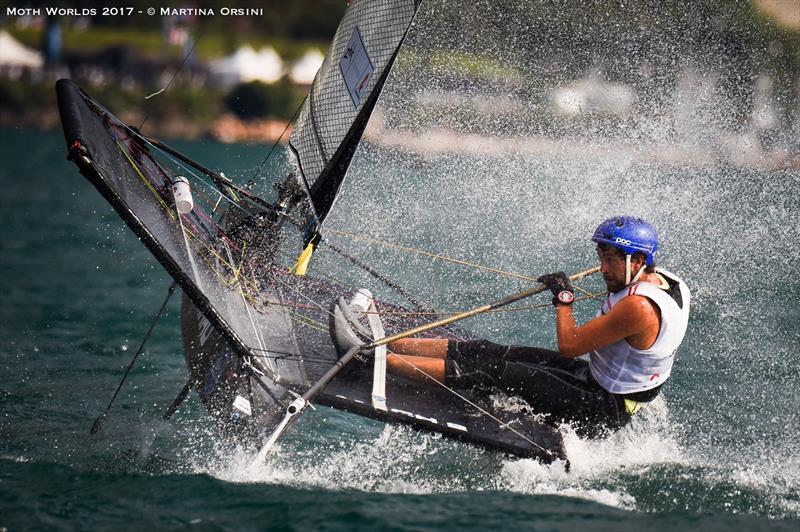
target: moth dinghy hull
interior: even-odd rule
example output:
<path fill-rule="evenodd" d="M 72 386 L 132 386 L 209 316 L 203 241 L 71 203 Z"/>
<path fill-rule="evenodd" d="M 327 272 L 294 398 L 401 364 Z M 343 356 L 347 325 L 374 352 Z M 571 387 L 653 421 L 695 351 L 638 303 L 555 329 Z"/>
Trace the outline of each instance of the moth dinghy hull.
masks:
<path fill-rule="evenodd" d="M 554 427 L 534 420 L 532 413 L 503 409 L 502 402 L 486 394 L 458 392 L 515 430 L 510 430 L 441 387 L 424 384 L 386 373 L 386 411 L 373 406 L 373 364 L 369 361 L 363 362 L 355 361 L 329 383 L 314 403 L 380 421 L 409 425 L 424 431 L 439 433 L 450 438 L 526 458 L 534 458 L 546 463 L 566 459 L 562 436 Z M 261 391 L 256 381 L 230 353 L 224 339 L 213 328 L 187 297 L 182 301 L 182 328 L 185 357 L 199 396 L 219 428 L 228 434 L 252 432 L 251 437 L 263 433 L 263 427 L 275 426 L 285 411 Z M 304 364 L 310 382 L 314 382 L 334 363 L 336 355 L 330 339 L 322 335 L 307 334 L 294 340 L 304 353 L 314 353 Z M 247 413 L 231 408 L 237 397 L 247 397 L 254 394 L 259 405 Z M 249 416 L 254 427 L 236 425 Z"/>
<path fill-rule="evenodd" d="M 344 281 L 353 267 L 364 270 L 396 293 L 375 301 L 388 336 L 427 323 L 440 317 L 419 305 L 406 291 L 359 259 L 323 240 L 324 222 L 335 201 L 368 120 L 420 4 L 412 0 L 377 0 L 350 5 L 299 115 L 288 146 L 296 161 L 295 170 L 280 187 L 278 200 L 272 204 L 156 140 L 123 123 L 69 80 L 60 80 L 55 88 L 69 156 L 182 289 L 182 334 L 190 384 L 223 434 L 258 446 L 283 419 L 287 408 L 298 396 L 310 391 L 339 362 L 328 330 L 330 305 L 356 288 Z M 369 360 L 351 362 L 324 387 L 313 403 L 390 423 L 401 423 L 494 450 L 548 462 L 566 459 L 561 433 L 519 409 L 508 409 L 484 392 L 458 392 L 430 383 L 414 382 L 381 370 Z M 288 256 L 296 256 L 298 242 L 304 242 L 306 261 L 317 247 L 328 259 L 324 270 L 304 276 L 290 274 Z M 450 325 L 429 333 L 450 338 L 469 339 L 466 331 Z"/>

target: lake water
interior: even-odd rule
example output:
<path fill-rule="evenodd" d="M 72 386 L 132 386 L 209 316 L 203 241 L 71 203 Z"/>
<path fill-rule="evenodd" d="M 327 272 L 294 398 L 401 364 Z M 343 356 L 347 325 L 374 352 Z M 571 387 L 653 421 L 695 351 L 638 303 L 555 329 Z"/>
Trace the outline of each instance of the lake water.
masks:
<path fill-rule="evenodd" d="M 252 468 L 246 455 L 223 448 L 194 395 L 169 423 L 158 418 L 186 380 L 179 331 L 178 297 L 173 299 L 100 433 L 88 435 L 93 419 L 103 410 L 163 298 L 171 280 L 95 190 L 64 157 L 65 147 L 60 133 L 0 129 L 2 199 L 0 247 L 0 529 L 339 529 L 522 528 L 555 530 L 700 529 L 796 530 L 800 524 L 800 373 L 798 369 L 800 301 L 799 263 L 800 177 L 791 171 L 759 172 L 720 167 L 678 170 L 616 161 L 599 164 L 553 162 L 515 157 L 441 157 L 428 161 L 390 156 L 373 146 L 360 152 L 329 225 L 530 275 L 561 269 L 574 272 L 595 264 L 594 250 L 587 238 L 598 221 L 613 214 L 632 211 L 652 220 L 662 233 L 661 265 L 687 279 L 694 297 L 690 329 L 662 397 L 627 428 L 605 441 L 585 441 L 564 429 L 572 470 L 511 458 L 402 427 L 388 426 L 324 408 L 303 415 L 266 466 Z M 519 290 L 524 284 L 340 239 L 343 243 L 441 309 L 459 309 Z M 466 324 L 476 333 L 500 341 L 554 346 L 553 312 L 547 309 L 521 314 L 498 314 Z M 179 148 L 241 182 L 262 162 L 264 148 L 181 142 Z M 579 307 L 579 319 L 589 319 L 595 310 L 591 303 Z"/>

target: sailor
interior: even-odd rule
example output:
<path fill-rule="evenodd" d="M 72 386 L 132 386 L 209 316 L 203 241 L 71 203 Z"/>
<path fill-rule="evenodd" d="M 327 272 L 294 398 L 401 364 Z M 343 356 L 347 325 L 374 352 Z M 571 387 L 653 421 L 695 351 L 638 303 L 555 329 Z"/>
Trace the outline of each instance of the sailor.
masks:
<path fill-rule="evenodd" d="M 416 380 L 432 378 L 450 387 L 464 389 L 495 388 L 525 400 L 535 412 L 543 414 L 553 423 L 569 422 L 580 435 L 599 437 L 626 426 L 643 405 L 654 400 L 669 377 L 676 352 L 686 332 L 689 312 L 690 294 L 686 284 L 677 276 L 654 265 L 659 239 L 654 227 L 642 219 L 630 216 L 618 216 L 603 221 L 592 235 L 608 295 L 595 318 L 578 327 L 573 313 L 574 290 L 565 274 L 560 272 L 543 275 L 538 279 L 552 291 L 555 309 L 558 352 L 534 347 L 500 345 L 485 340 L 459 341 L 437 338 L 409 338 L 391 342 L 387 362 L 390 371 Z M 334 342 L 348 344 L 342 337 L 343 320 L 334 320 Z"/>

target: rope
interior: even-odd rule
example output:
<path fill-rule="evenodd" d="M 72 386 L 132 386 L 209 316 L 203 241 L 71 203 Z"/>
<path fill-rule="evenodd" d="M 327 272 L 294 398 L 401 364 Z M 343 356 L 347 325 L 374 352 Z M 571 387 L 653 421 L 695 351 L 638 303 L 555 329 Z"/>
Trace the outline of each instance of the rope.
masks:
<path fill-rule="evenodd" d="M 177 76 L 181 71 L 189 58 L 192 54 L 200 41 L 200 37 L 198 33 L 198 38 L 194 40 L 194 42 L 190 50 L 185 55 L 181 63 L 172 76 L 167 85 L 158 91 L 144 98 L 148 99 L 165 92 L 168 90 Z M 149 110 L 140 124 L 138 129 L 141 130 L 146 121 L 149 119 L 150 113 Z"/>
<path fill-rule="evenodd" d="M 131 373 L 135 363 L 142 352 L 156 325 L 175 290 L 177 283 L 173 281 L 169 287 L 165 298 L 163 302 L 151 323 L 138 348 L 128 365 L 118 386 L 110 400 L 106 408 L 94 421 L 89 434 L 96 434 L 100 429 L 105 418 L 112 407 L 129 374 Z"/>
<path fill-rule="evenodd" d="M 275 142 L 266 156 L 246 185 L 245 188 L 250 188 L 254 183 L 263 168 L 272 155 L 277 146 L 291 125 L 295 120 L 301 111 L 303 106 L 308 98 L 308 93 L 294 113 L 281 134 Z"/>
<path fill-rule="evenodd" d="M 328 228 L 325 233 L 357 240 L 368 241 L 382 246 L 399 250 L 432 258 L 434 261 L 438 260 L 452 263 L 498 274 L 502 276 L 514 278 L 530 282 L 536 282 L 536 278 L 491 267 L 444 255 L 380 240 L 370 236 L 353 234 Z"/>

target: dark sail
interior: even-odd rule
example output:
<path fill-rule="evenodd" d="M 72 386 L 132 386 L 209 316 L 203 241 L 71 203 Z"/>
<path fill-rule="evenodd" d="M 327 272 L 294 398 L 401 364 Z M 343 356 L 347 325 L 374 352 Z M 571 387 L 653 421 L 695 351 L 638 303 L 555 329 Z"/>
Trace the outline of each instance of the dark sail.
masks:
<path fill-rule="evenodd" d="M 295 358 L 282 358 L 263 356 L 273 350 L 296 354 L 296 348 L 287 332 L 292 330 L 292 322 L 279 305 L 265 312 L 270 303 L 268 297 L 257 297 L 259 279 L 253 279 L 241 265 L 247 260 L 247 249 L 229 238 L 214 220 L 213 205 L 196 205 L 189 213 L 180 213 L 176 208 L 172 190 L 173 171 L 158 161 L 142 138 L 95 103 L 70 80 L 60 80 L 56 86 L 63 127 L 71 158 L 172 276 L 214 329 L 220 333 L 235 354 L 255 360 L 266 377 L 265 383 L 275 398 L 287 394 L 287 387 L 300 386 L 307 382 L 302 364 Z"/>
<path fill-rule="evenodd" d="M 408 0 L 362 0 L 353 2 L 342 20 L 297 121 L 290 140 L 290 147 L 297 159 L 302 184 L 309 197 L 318 228 L 331 208 L 379 95 L 418 7 L 420 1 Z"/>

